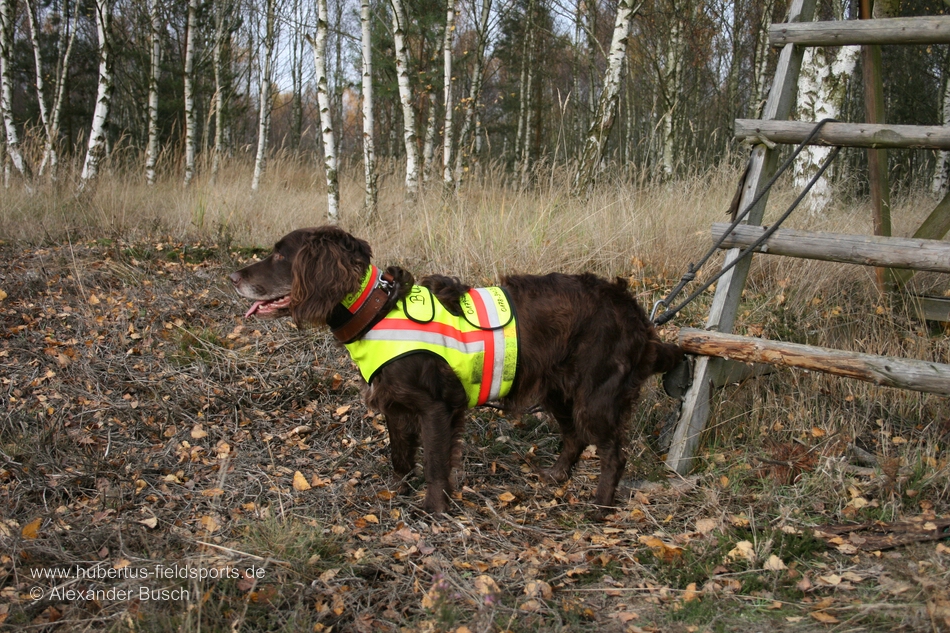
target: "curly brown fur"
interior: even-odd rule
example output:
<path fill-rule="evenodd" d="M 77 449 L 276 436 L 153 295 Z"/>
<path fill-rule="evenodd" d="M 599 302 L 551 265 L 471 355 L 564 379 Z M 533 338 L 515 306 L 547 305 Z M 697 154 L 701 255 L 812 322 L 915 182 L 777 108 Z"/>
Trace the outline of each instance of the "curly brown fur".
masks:
<path fill-rule="evenodd" d="M 542 276 L 522 275 L 506 277 L 501 282 L 511 299 L 516 314 L 519 337 L 518 368 L 511 391 L 502 401 L 503 407 L 522 410 L 540 404 L 557 420 L 562 438 L 562 452 L 546 476 L 557 483 L 567 480 L 586 445 L 595 444 L 601 461 L 601 472 L 593 503 L 599 506 L 611 506 L 626 463 L 624 420 L 639 395 L 642 383 L 653 374 L 670 370 L 683 358 L 680 348 L 663 342 L 621 278 L 612 282 L 590 274 L 572 275 L 554 273 Z M 366 391 L 367 404 L 386 415 L 395 478 L 401 489 L 415 465 L 418 446 L 424 447 L 424 472 L 427 482 L 424 510 L 434 513 L 445 512 L 454 485 L 452 473 L 459 463 L 467 397 L 463 386 L 444 360 L 431 354 L 411 354 L 381 367 Z M 333 226 L 295 231 L 276 244 L 274 255 L 230 275 L 239 294 L 252 300 L 272 300 L 289 287 L 287 308 L 250 310 L 263 316 L 291 315 L 298 324 L 332 324 L 343 296 L 357 289 L 372 252 L 368 244 Z M 460 310 L 459 298 L 471 288 L 455 278 L 436 275 L 421 280 L 452 312 Z M 413 283 L 411 274 L 397 267 L 387 269 L 397 280 L 397 298 L 406 294 Z"/>

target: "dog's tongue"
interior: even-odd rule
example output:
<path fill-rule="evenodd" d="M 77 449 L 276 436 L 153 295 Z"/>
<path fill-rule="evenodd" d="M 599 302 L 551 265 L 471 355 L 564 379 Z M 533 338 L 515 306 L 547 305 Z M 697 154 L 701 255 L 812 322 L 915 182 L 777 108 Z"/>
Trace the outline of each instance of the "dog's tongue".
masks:
<path fill-rule="evenodd" d="M 265 301 L 256 301 L 247 312 L 244 316 L 245 320 L 250 317 L 257 312 L 259 308 L 267 302 Z"/>

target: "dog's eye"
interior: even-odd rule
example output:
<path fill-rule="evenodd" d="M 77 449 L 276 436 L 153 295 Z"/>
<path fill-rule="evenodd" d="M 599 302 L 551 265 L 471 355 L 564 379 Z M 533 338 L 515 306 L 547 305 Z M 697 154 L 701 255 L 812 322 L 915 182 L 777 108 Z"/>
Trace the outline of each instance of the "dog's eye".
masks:
<path fill-rule="evenodd" d="M 277 252 L 273 253 L 273 261 L 278 262 L 279 262 L 286 258 L 281 254 Z"/>

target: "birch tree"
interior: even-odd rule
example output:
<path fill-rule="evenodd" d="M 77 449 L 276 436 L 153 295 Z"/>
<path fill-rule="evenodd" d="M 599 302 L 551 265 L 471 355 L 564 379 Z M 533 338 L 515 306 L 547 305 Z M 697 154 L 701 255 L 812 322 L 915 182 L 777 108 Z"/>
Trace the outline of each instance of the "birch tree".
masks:
<path fill-rule="evenodd" d="M 215 36 L 213 54 L 213 68 L 215 89 L 214 101 L 215 132 L 211 175 L 212 183 L 216 180 L 219 171 L 224 150 L 225 136 L 228 125 L 226 110 L 227 95 L 230 88 L 230 82 L 226 82 L 225 53 L 230 50 L 232 36 L 231 31 L 232 25 L 231 14 L 233 5 L 231 0 L 214 0 L 215 22 Z"/>
<path fill-rule="evenodd" d="M 160 12 L 160 0 L 149 0 L 150 40 L 150 67 L 148 101 L 148 137 L 145 169 L 147 185 L 153 185 L 156 180 L 156 170 L 159 148 L 159 129 L 158 125 L 159 107 L 158 87 L 160 78 L 161 65 L 161 34 L 162 24 Z"/>
<path fill-rule="evenodd" d="M 848 81 L 854 73 L 861 50 L 859 46 L 842 46 L 836 52 L 826 47 L 806 47 L 799 77 L 797 103 L 798 119 L 816 122 L 826 118 L 837 118 L 845 102 Z M 803 189 L 833 149 L 829 147 L 812 145 L 803 149 L 794 166 L 793 179 L 795 188 Z M 806 207 L 811 215 L 820 214 L 832 200 L 831 186 L 826 172 L 814 185 L 806 200 Z M 844 4 L 839 0 L 834 5 L 835 19 L 844 19 Z"/>
<path fill-rule="evenodd" d="M 29 30 L 34 59 L 35 75 L 35 89 L 41 124 L 44 132 L 44 159 L 39 172 L 41 176 L 46 162 L 46 157 L 53 152 L 54 139 L 52 133 L 50 116 L 47 108 L 44 75 L 37 23 L 38 18 L 35 5 L 30 0 L 26 0 Z"/>
<path fill-rule="evenodd" d="M 326 64 L 326 57 L 328 25 L 328 17 L 327 0 L 317 0 L 317 23 L 316 36 L 311 40 L 316 70 L 317 93 L 324 157 L 328 200 L 327 217 L 328 221 L 335 224 L 339 219 L 339 188 L 338 183 L 336 145 L 330 106 L 330 100 Z"/>
<path fill-rule="evenodd" d="M 183 93 L 184 105 L 185 153 L 184 186 L 189 186 L 194 176 L 195 170 L 196 138 L 196 123 L 194 97 L 194 78 L 195 34 L 197 24 L 197 0 L 188 1 L 184 69 L 184 89 Z"/>
<path fill-rule="evenodd" d="M 407 196 L 412 200 L 417 196 L 419 185 L 419 154 L 414 111 L 412 103 L 412 93 L 409 77 L 409 55 L 406 40 L 406 27 L 408 23 L 407 18 L 402 0 L 390 0 L 393 11 L 393 29 L 397 78 L 400 102 L 402 111 L 404 140 L 406 155 L 406 170 L 405 183 Z"/>
<path fill-rule="evenodd" d="M 633 0 L 620 0 L 617 12 L 610 50 L 607 59 L 607 67 L 604 78 L 602 91 L 591 127 L 588 133 L 574 187 L 575 195 L 588 196 L 595 180 L 607 141 L 617 114 L 628 42 L 633 17 L 637 10 L 633 6 Z"/>
<path fill-rule="evenodd" d="M 425 93 L 429 105 L 426 130 L 423 147 L 423 182 L 428 183 L 431 177 L 433 166 L 434 152 L 437 122 L 436 112 L 437 106 L 437 100 L 435 92 L 430 86 Z"/>
<path fill-rule="evenodd" d="M 276 42 L 276 0 L 267 0 L 266 5 L 265 28 L 265 34 L 263 43 L 264 53 L 260 69 L 259 111 L 258 126 L 258 141 L 254 172 L 251 187 L 253 191 L 258 191 L 263 173 L 267 148 L 271 111 L 271 87 L 274 53 Z"/>
<path fill-rule="evenodd" d="M 481 12 L 476 28 L 476 41 L 470 91 L 468 96 L 465 100 L 464 116 L 461 130 L 458 137 L 458 150 L 455 156 L 455 173 L 454 180 L 457 188 L 461 180 L 465 165 L 464 161 L 467 154 L 468 139 L 474 125 L 483 83 L 485 50 L 488 38 L 488 30 L 492 4 L 492 0 L 482 0 Z"/>
<path fill-rule="evenodd" d="M 932 193 L 942 196 L 947 193 L 950 180 L 950 152 L 943 150 L 937 152 L 937 157 L 934 175 L 931 185 Z M 943 87 L 940 106 L 941 122 L 943 126 L 950 126 L 950 53 L 948 53 L 944 66 L 943 77 Z"/>
<path fill-rule="evenodd" d="M 4 129 L 6 140 L 6 152 L 14 167 L 24 179 L 28 190 L 32 192 L 32 173 L 28 163 L 23 155 L 13 117 L 13 93 L 12 76 L 13 48 L 15 25 L 15 0 L 0 0 L 0 115 L 3 119 Z"/>
<path fill-rule="evenodd" d="M 363 127 L 364 195 L 364 208 L 370 218 L 375 216 L 378 198 L 375 143 L 373 86 L 372 77 L 372 26 L 370 0 L 361 0 L 360 12 L 362 47 L 362 105 Z"/>
<path fill-rule="evenodd" d="M 443 182 L 446 187 L 452 186 L 453 174 L 452 170 L 453 132 L 453 114 L 454 108 L 452 84 L 453 78 L 453 46 L 455 26 L 455 0 L 447 0 L 446 22 L 443 46 L 444 68 L 444 105 L 445 113 L 443 137 Z"/>
<path fill-rule="evenodd" d="M 95 0 L 95 12 L 99 49 L 99 61 L 97 95 L 84 163 L 80 178 L 79 189 L 83 190 L 98 177 L 100 163 L 106 154 L 109 117 L 114 89 L 113 76 L 112 39 L 112 0 Z"/>

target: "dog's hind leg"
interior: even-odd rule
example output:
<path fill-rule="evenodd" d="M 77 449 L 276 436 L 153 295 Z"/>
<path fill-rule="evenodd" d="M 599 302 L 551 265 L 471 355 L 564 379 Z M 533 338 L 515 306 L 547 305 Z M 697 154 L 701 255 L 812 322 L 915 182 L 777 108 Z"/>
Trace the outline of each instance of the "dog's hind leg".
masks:
<path fill-rule="evenodd" d="M 542 472 L 543 476 L 556 483 L 562 483 L 568 480 L 575 465 L 587 444 L 579 437 L 573 415 L 573 407 L 559 398 L 557 399 L 550 398 L 545 404 L 545 407 L 558 423 L 560 430 L 562 442 L 561 451 L 556 463 L 549 469 Z"/>

